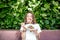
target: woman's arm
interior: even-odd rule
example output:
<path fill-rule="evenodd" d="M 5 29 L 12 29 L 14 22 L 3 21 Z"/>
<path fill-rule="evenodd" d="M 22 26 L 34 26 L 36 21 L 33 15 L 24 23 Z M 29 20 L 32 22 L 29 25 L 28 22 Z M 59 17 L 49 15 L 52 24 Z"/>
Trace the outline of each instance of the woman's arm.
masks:
<path fill-rule="evenodd" d="M 36 30 L 34 31 L 36 35 L 37 39 L 40 39 L 40 35 L 41 29 L 38 23 L 36 26 Z"/>
<path fill-rule="evenodd" d="M 38 28 L 37 33 L 37 38 L 40 39 L 41 28 L 40 27 L 38 23 L 37 26 L 37 30 Z"/>
<path fill-rule="evenodd" d="M 22 32 L 26 32 L 25 23 L 21 23 L 21 30 Z"/>
<path fill-rule="evenodd" d="M 24 26 L 26 25 L 23 23 L 21 23 L 21 34 L 22 40 L 25 40 L 25 36 L 26 28 Z"/>
<path fill-rule="evenodd" d="M 38 40 L 39 38 L 40 40 L 40 32 L 38 33 L 37 31 L 39 30 L 33 30 L 33 31 L 35 34 Z"/>

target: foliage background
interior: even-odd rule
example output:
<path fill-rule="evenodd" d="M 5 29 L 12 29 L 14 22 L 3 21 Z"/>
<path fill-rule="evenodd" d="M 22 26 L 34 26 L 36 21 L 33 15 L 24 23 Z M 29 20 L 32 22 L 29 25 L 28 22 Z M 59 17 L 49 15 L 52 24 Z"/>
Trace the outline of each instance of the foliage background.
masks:
<path fill-rule="evenodd" d="M 20 29 L 20 23 L 23 22 L 24 16 L 26 13 L 26 12 L 30 11 L 29 10 L 33 12 L 36 17 L 37 22 L 40 24 L 41 29 L 45 29 L 49 30 L 47 29 L 51 30 L 54 29 L 52 30 L 59 29 L 60 29 L 60 2 L 59 4 L 60 0 L 0 0 L 0 29 L 13 29 L 17 30 Z"/>

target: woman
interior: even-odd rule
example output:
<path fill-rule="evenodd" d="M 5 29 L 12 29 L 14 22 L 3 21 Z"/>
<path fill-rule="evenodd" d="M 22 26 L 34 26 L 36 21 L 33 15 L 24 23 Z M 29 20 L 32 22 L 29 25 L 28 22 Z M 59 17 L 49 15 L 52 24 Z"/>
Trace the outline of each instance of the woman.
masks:
<path fill-rule="evenodd" d="M 37 39 L 41 36 L 39 36 L 41 31 L 39 24 L 37 23 L 36 22 L 35 18 L 32 12 L 28 12 L 25 16 L 24 22 L 22 23 L 21 24 L 21 29 L 20 30 L 22 34 L 21 37 L 22 35 L 22 40 L 39 40 Z"/>

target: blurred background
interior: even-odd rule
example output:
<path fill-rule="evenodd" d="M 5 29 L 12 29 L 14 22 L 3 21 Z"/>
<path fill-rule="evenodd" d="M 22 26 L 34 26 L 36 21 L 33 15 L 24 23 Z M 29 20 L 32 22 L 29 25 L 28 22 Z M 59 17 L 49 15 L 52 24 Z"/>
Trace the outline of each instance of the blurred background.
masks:
<path fill-rule="evenodd" d="M 60 29 L 60 0 L 0 0 L 0 30 L 3 29 L 10 29 L 19 30 L 20 28 L 20 23 L 24 21 L 24 17 L 25 15 L 28 11 L 32 11 L 34 14 L 36 18 L 38 24 L 39 22 L 41 29 L 52 30 Z"/>

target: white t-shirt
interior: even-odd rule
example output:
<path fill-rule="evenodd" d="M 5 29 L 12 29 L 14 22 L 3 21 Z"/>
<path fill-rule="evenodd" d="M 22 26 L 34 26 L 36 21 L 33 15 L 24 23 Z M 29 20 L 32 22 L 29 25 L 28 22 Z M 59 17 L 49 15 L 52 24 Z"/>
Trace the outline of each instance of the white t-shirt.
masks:
<path fill-rule="evenodd" d="M 41 32 L 41 28 L 40 28 L 39 24 L 27 24 L 25 26 L 27 29 L 26 34 L 26 40 L 37 40 L 36 36 L 34 32 L 30 32 L 29 28 L 28 27 L 31 25 L 33 26 L 36 31 L 37 28 L 37 32 L 40 33 Z M 21 27 L 20 31 L 23 31 L 23 27 Z"/>

